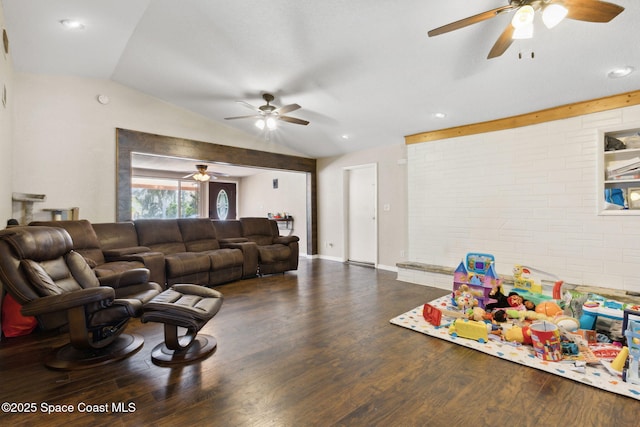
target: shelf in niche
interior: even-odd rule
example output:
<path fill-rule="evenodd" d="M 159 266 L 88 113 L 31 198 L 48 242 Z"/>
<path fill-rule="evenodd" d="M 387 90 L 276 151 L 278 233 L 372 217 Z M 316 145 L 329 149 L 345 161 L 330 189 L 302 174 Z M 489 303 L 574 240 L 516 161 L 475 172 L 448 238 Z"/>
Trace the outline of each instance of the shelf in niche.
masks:
<path fill-rule="evenodd" d="M 606 142 L 606 137 L 622 138 L 638 134 L 640 131 L 640 123 L 631 123 L 624 126 L 602 129 L 598 130 L 598 152 L 597 173 L 598 179 L 597 192 L 597 203 L 598 215 L 607 216 L 640 216 L 640 209 L 625 209 L 613 210 L 605 209 L 607 204 L 604 199 L 605 189 L 621 189 L 627 192 L 629 188 L 635 188 L 640 187 L 640 178 L 616 179 L 617 180 L 606 179 L 606 170 L 609 162 L 623 160 L 630 160 L 636 157 L 640 157 L 640 148 L 627 148 L 620 150 L 605 151 Z"/>

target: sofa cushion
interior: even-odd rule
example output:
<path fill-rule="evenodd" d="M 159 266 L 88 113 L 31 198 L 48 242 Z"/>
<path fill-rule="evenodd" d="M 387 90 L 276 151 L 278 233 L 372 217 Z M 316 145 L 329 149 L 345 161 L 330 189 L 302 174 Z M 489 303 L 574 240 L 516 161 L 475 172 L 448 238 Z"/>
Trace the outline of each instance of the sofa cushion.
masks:
<path fill-rule="evenodd" d="M 256 242 L 259 246 L 270 245 L 273 243 L 274 235 L 271 223 L 272 221 L 267 218 L 259 217 L 246 217 L 240 219 L 244 237 L 252 241 Z"/>
<path fill-rule="evenodd" d="M 287 261 L 291 255 L 291 249 L 287 246 L 279 244 L 270 245 L 258 246 L 258 250 L 260 258 L 260 262 L 263 264 L 267 264 L 274 263 L 282 261 Z"/>
<path fill-rule="evenodd" d="M 184 252 L 167 255 L 165 259 L 167 278 L 173 278 L 201 272 L 209 272 L 211 265 L 210 256 L 206 253 Z"/>
<path fill-rule="evenodd" d="M 229 241 L 229 239 L 244 239 L 245 242 L 247 240 L 243 238 L 243 233 L 242 226 L 239 220 L 216 220 L 212 221 L 215 230 L 217 239 L 222 240 Z"/>
<path fill-rule="evenodd" d="M 137 233 L 133 222 L 118 222 L 116 223 L 103 223 L 91 224 L 96 234 L 102 249 L 105 254 L 110 251 L 117 251 L 118 254 L 136 253 L 149 251 L 150 248 L 139 246 Z"/>
<path fill-rule="evenodd" d="M 138 237 L 139 245 L 147 247 L 154 251 L 161 252 L 165 254 L 173 254 L 187 252 L 186 247 L 183 242 L 177 220 L 173 219 L 144 219 L 135 221 L 135 226 Z"/>
<path fill-rule="evenodd" d="M 220 246 L 216 238 L 216 232 L 210 219 L 204 218 L 185 218 L 177 220 L 186 250 L 190 252 L 199 252 L 219 249 Z"/>
<path fill-rule="evenodd" d="M 137 268 L 146 268 L 145 263 L 138 261 L 112 261 L 96 267 L 93 270 L 96 276 L 99 277 L 109 276 L 115 274 L 119 274 L 132 269 Z"/>
<path fill-rule="evenodd" d="M 213 272 L 224 269 L 237 266 L 243 267 L 244 259 L 242 251 L 238 249 L 220 249 L 218 250 L 205 252 L 209 255 L 211 262 L 211 269 Z"/>

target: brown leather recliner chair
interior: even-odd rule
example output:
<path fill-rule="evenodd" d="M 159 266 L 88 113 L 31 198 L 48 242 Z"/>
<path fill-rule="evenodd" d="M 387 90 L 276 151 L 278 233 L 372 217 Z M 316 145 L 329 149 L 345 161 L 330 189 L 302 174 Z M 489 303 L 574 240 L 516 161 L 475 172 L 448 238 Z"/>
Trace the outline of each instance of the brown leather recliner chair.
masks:
<path fill-rule="evenodd" d="M 162 291 L 158 284 L 148 281 L 148 269 L 135 269 L 105 277 L 101 282 L 81 255 L 72 250 L 73 243 L 68 232 L 61 228 L 35 226 L 15 227 L 0 231 L 0 279 L 8 292 L 21 306 L 23 315 L 37 317 L 40 327 L 46 330 L 68 328 L 71 342 L 55 351 L 45 363 L 50 368 L 67 370 L 88 368 L 121 359 L 135 353 L 143 344 L 143 337 L 123 333 L 128 320 L 141 315 L 143 305 Z"/>
<path fill-rule="evenodd" d="M 291 270 L 296 270 L 298 266 L 299 248 L 298 243 L 300 238 L 296 236 L 279 236 L 278 227 L 276 221 L 262 217 L 245 217 L 240 219 L 243 236 L 249 240 L 254 242 L 258 245 L 259 261 L 259 275 L 267 274 L 282 273 Z"/>

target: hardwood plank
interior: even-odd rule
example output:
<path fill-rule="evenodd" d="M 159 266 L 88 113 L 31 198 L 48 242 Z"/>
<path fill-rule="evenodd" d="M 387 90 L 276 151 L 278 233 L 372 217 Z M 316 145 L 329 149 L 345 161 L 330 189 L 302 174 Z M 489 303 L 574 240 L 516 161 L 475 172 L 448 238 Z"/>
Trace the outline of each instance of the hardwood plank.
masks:
<path fill-rule="evenodd" d="M 46 369 L 41 362 L 49 350 L 65 342 L 65 337 L 42 333 L 3 341 L 0 345 L 0 402 L 28 402 L 77 405 L 81 402 L 94 404 L 135 403 L 135 413 L 1 414 L 3 425 L 144 425 L 167 426 L 185 425 L 256 426 L 356 426 L 549 425 L 578 426 L 615 424 L 619 426 L 637 425 L 638 401 L 616 395 L 464 348 L 390 324 L 391 318 L 447 292 L 443 290 L 396 281 L 394 273 L 329 261 L 301 259 L 298 272 L 249 279 L 217 287 L 226 297 L 221 311 L 202 331 L 218 338 L 217 352 L 200 363 L 170 368 L 157 367 L 150 362 L 151 349 L 164 338 L 162 325 L 133 320 L 128 328 L 146 337 L 144 349 L 124 361 L 85 371 L 59 372 Z"/>

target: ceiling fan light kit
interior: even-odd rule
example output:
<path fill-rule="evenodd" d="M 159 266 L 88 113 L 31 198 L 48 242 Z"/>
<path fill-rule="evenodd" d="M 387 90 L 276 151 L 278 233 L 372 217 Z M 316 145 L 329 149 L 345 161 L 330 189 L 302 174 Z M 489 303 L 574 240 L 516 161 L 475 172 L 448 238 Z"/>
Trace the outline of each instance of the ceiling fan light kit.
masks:
<path fill-rule="evenodd" d="M 431 37 L 463 28 L 495 17 L 504 13 L 515 12 L 514 16 L 497 40 L 488 54 L 487 59 L 495 58 L 503 54 L 510 46 L 513 40 L 533 37 L 533 24 L 535 13 L 541 11 L 543 23 L 548 28 L 552 28 L 558 25 L 565 18 L 581 21 L 599 23 L 605 23 L 610 21 L 622 12 L 625 8 L 615 4 L 600 0 L 509 0 L 508 5 L 495 8 L 448 24 L 429 31 L 427 36 Z"/>
<path fill-rule="evenodd" d="M 255 123 L 255 126 L 259 128 L 261 130 L 265 129 L 265 127 L 269 130 L 275 130 L 277 127 L 277 120 L 272 117 L 267 117 L 266 119 L 262 118 L 258 119 Z"/>
<path fill-rule="evenodd" d="M 207 169 L 207 165 L 196 165 L 198 172 L 193 175 L 193 179 L 199 182 L 206 182 L 210 180 L 210 176 L 206 173 Z"/>
<path fill-rule="evenodd" d="M 549 29 L 553 28 L 559 24 L 566 17 L 568 13 L 568 9 L 561 4 L 557 3 L 552 3 L 545 6 L 542 15 L 542 19 L 545 26 Z"/>

